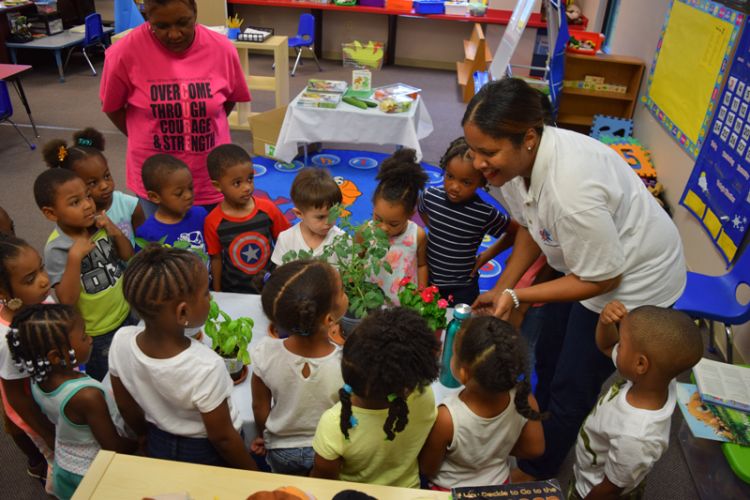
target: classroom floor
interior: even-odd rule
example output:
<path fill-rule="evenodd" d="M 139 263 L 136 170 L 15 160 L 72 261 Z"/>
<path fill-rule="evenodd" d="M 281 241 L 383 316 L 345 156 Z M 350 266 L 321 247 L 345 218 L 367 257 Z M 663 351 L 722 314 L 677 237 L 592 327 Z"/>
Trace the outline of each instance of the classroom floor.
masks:
<path fill-rule="evenodd" d="M 8 123 L 0 123 L 0 203 L 15 220 L 17 234 L 39 249 L 43 248 L 51 227 L 34 204 L 31 187 L 36 176 L 45 168 L 40 151 L 44 142 L 54 138 L 70 139 L 74 131 L 87 126 L 94 126 L 104 134 L 107 141 L 106 154 L 118 188 L 125 190 L 124 161 L 126 140 L 100 111 L 98 94 L 99 78 L 92 75 L 82 57 L 74 55 L 66 72 L 67 82 L 60 84 L 51 54 L 36 54 L 20 52 L 20 63 L 33 65 L 34 69 L 23 77 L 23 82 L 41 138 L 36 139 L 37 150 L 31 151 Z M 460 121 L 466 106 L 460 100 L 454 72 L 394 67 L 389 67 L 373 75 L 374 86 L 402 82 L 423 88 L 422 95 L 432 117 L 435 129 L 431 136 L 421 142 L 425 161 L 436 164 L 450 141 L 461 134 Z M 645 498 L 651 500 L 683 499 L 688 500 L 698 498 L 676 436 L 682 421 L 680 412 L 675 410 L 670 447 L 649 476 Z M 18 500 L 44 498 L 44 493 L 38 482 L 26 476 L 24 458 L 5 433 L 0 433 L 0 468 L 3 472 L 3 484 L 0 497 Z M 322 61 L 324 72 L 318 72 L 313 62 L 305 63 L 290 80 L 292 97 L 305 86 L 308 77 L 350 80 L 350 70 L 342 67 L 340 61 Z M 10 89 L 15 111 L 13 118 L 28 138 L 33 137 L 28 119 L 15 91 Z M 273 107 L 273 93 L 259 92 L 253 95 L 253 109 L 259 112 Z M 250 61 L 253 73 L 272 75 L 270 58 L 252 56 Z M 573 460 L 571 453 L 558 477 L 565 488 L 570 477 Z M 234 142 L 248 149 L 252 148 L 250 133 L 233 132 Z M 101 70 L 103 58 L 98 54 L 93 58 L 97 72 Z M 375 151 L 391 152 L 393 148 L 371 148 Z M 343 145 L 326 144 L 327 147 L 339 147 Z"/>

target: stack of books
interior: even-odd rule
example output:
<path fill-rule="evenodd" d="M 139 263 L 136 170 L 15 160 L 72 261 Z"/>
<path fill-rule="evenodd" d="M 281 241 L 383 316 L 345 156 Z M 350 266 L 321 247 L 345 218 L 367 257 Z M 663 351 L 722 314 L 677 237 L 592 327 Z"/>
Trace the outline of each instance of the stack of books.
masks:
<path fill-rule="evenodd" d="M 343 95 L 349 85 L 344 81 L 314 79 L 310 79 L 306 88 L 297 101 L 297 106 L 320 108 L 336 108 L 341 101 Z"/>

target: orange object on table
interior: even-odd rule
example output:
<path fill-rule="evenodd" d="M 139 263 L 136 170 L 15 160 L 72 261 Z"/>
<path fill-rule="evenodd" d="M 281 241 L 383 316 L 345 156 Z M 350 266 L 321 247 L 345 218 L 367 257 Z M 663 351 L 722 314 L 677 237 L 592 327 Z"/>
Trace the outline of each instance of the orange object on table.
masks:
<path fill-rule="evenodd" d="M 413 4 L 412 0 L 386 0 L 386 8 L 396 10 L 402 10 L 406 12 L 411 12 L 413 8 Z"/>

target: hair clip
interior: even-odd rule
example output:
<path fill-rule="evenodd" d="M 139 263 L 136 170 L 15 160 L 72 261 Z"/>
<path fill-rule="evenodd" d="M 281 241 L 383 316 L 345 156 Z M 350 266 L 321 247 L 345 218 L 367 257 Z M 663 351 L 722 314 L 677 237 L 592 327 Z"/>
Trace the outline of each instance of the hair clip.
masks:
<path fill-rule="evenodd" d="M 523 382 L 526 378 L 524 373 L 521 373 L 517 378 L 516 380 L 518 383 Z"/>
<path fill-rule="evenodd" d="M 387 399 L 389 403 L 393 403 L 399 397 L 394 393 L 392 393 L 387 395 Z"/>
<path fill-rule="evenodd" d="M 343 390 L 348 394 L 351 395 L 353 392 L 352 387 L 348 384 L 345 383 L 343 386 Z"/>
<path fill-rule="evenodd" d="M 270 272 L 266 272 L 263 277 L 263 284 L 267 283 L 267 282 L 270 278 L 271 277 L 271 273 Z"/>
<path fill-rule="evenodd" d="M 80 146 L 92 147 L 93 145 L 93 140 L 88 138 L 83 137 L 79 137 L 77 140 L 77 144 Z"/>
<path fill-rule="evenodd" d="M 74 349 L 70 348 L 72 349 L 69 349 L 68 353 L 70 360 L 71 366 L 73 366 L 77 365 L 77 361 L 75 355 L 76 354 Z"/>
<path fill-rule="evenodd" d="M 58 162 L 61 163 L 65 160 L 68 155 L 68 150 L 66 146 L 65 145 L 61 145 L 58 149 L 57 156 Z"/>
<path fill-rule="evenodd" d="M 357 426 L 358 424 L 358 419 L 353 415 L 351 415 L 349 419 L 349 423 L 351 428 L 353 428 Z"/>
<path fill-rule="evenodd" d="M 14 312 L 18 311 L 23 306 L 23 302 L 21 299 L 17 298 L 13 298 L 9 300 L 7 300 L 5 305 L 9 309 Z"/>

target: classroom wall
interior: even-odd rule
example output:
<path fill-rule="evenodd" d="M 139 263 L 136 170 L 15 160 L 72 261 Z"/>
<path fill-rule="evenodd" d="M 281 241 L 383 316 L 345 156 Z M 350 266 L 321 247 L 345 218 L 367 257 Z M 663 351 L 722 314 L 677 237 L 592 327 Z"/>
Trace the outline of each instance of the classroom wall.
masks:
<path fill-rule="evenodd" d="M 726 272 L 724 261 L 698 222 L 685 208 L 677 205 L 694 165 L 693 159 L 678 146 L 668 133 L 652 116 L 643 104 L 638 103 L 634 118 L 634 134 L 649 149 L 660 181 L 664 184 L 668 201 L 674 212 L 674 220 L 681 234 L 688 266 L 691 271 L 712 275 L 720 275 Z M 671 0 L 629 0 L 620 2 L 620 9 L 610 47 L 613 54 L 629 55 L 641 58 L 647 63 L 647 73 L 653 62 L 655 48 L 659 38 L 665 16 L 671 4 Z M 735 329 L 737 351 L 746 359 L 750 359 L 750 325 L 743 325 Z M 644 75 L 641 96 L 646 92 L 647 75 Z"/>

